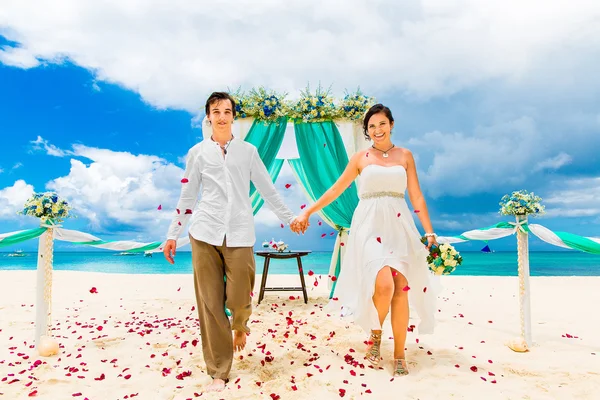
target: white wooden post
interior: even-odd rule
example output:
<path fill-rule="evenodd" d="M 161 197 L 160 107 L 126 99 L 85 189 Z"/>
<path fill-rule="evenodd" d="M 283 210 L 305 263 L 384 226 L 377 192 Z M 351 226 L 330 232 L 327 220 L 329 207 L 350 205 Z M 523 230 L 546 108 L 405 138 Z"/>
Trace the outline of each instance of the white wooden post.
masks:
<path fill-rule="evenodd" d="M 53 238 L 54 228 L 48 228 L 39 238 L 37 269 L 36 309 L 35 336 L 36 345 L 40 345 L 40 337 L 45 336 L 50 337 L 51 317 L 52 283 L 53 253 Z"/>
<path fill-rule="evenodd" d="M 518 261 L 519 296 L 520 308 L 521 338 L 525 343 L 528 349 L 532 346 L 531 318 L 530 297 L 530 283 L 529 279 L 530 275 L 528 243 L 528 233 L 523 230 L 522 226 L 527 224 L 527 215 L 516 215 L 517 229 Z"/>

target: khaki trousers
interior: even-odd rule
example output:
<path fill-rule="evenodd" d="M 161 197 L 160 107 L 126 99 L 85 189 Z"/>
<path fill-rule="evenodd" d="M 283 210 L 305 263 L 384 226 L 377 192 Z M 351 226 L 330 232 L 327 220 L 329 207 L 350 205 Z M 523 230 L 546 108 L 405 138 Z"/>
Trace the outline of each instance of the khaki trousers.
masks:
<path fill-rule="evenodd" d="M 225 242 L 220 246 L 214 246 L 190 237 L 196 297 L 201 334 L 203 354 L 207 369 L 207 373 L 214 379 L 228 379 L 232 364 L 233 354 L 233 347 L 232 330 L 249 333 L 248 322 L 252 312 L 251 293 L 254 287 L 255 279 L 255 261 L 252 247 L 227 247 Z M 224 306 L 231 310 L 232 318 L 231 324 L 225 312 Z"/>

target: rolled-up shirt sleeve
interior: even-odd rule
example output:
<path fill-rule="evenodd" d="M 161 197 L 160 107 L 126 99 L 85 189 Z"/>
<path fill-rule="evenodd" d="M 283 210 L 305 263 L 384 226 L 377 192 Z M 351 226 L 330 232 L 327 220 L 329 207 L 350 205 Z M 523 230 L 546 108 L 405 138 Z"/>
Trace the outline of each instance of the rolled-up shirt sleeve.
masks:
<path fill-rule="evenodd" d="M 175 240 L 179 238 L 181 231 L 187 224 L 191 216 L 199 196 L 199 191 L 202 181 L 200 161 L 199 153 L 197 148 L 192 148 L 188 153 L 186 160 L 186 166 L 183 178 L 181 180 L 181 191 L 174 217 L 169 227 L 167 235 L 167 240 L 171 239 Z"/>
<path fill-rule="evenodd" d="M 296 216 L 294 214 L 285 204 L 277 191 L 265 166 L 260 157 L 256 148 L 253 148 L 251 167 L 250 176 L 251 174 L 251 180 L 262 197 L 279 219 L 283 222 L 290 224 Z"/>

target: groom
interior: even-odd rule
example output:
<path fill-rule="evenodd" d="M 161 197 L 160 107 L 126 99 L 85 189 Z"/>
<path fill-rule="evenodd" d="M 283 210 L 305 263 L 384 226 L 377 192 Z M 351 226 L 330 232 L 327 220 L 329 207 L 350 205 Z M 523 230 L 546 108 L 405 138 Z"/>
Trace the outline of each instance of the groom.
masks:
<path fill-rule="evenodd" d="M 250 331 L 247 324 L 252 311 L 251 296 L 255 280 L 255 264 L 253 250 L 255 239 L 253 212 L 249 195 L 251 181 L 280 220 L 289 224 L 294 233 L 304 232 L 306 226 L 295 221 L 295 216 L 283 202 L 272 183 L 271 178 L 256 149 L 252 144 L 234 137 L 231 130 L 236 113 L 235 101 L 228 93 L 216 92 L 210 95 L 205 106 L 205 111 L 213 132 L 212 136 L 204 139 L 189 150 L 176 214 L 168 230 L 167 239 L 163 252 L 169 263 L 173 264 L 176 251 L 176 241 L 191 216 L 189 232 L 191 246 L 196 298 L 199 317 L 203 352 L 208 374 L 214 379 L 206 391 L 222 391 L 227 383 L 232 364 L 233 352 L 245 348 L 246 336 Z M 231 324 L 225 312 L 225 306 L 232 312 Z M 199 206 L 195 207 L 200 189 L 202 194 Z"/>

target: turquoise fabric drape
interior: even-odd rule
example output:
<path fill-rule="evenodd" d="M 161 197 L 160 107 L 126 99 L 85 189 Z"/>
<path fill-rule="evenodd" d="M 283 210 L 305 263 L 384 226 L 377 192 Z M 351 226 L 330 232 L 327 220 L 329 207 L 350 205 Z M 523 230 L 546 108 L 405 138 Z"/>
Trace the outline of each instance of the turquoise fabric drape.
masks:
<path fill-rule="evenodd" d="M 341 176 L 349 161 L 341 136 L 335 124 L 331 121 L 318 123 L 298 123 L 294 125 L 297 145 L 300 159 L 289 160 L 290 165 L 303 186 L 308 196 L 315 201 L 325 193 L 337 180 Z M 356 185 L 354 181 L 337 199 L 321 211 L 327 222 L 333 225 L 340 235 L 345 229 L 349 229 L 354 211 L 359 202 Z M 338 277 L 342 265 L 338 256 L 334 276 Z M 329 298 L 333 297 L 337 281 L 334 280 Z"/>
<path fill-rule="evenodd" d="M 5 247 L 16 244 L 38 237 L 43 234 L 46 230 L 46 228 L 36 228 L 34 229 L 26 230 L 22 232 L 6 237 L 0 241 L 0 247 Z"/>
<path fill-rule="evenodd" d="M 270 175 L 273 182 L 277 179 L 283 163 L 283 160 L 275 160 L 282 143 L 287 124 L 287 117 L 282 117 L 276 121 L 267 123 L 261 121 L 255 120 L 244 140 L 252 144 L 257 148 L 258 152 Z M 250 195 L 254 216 L 258 212 L 264 203 L 253 184 L 251 182 Z"/>

